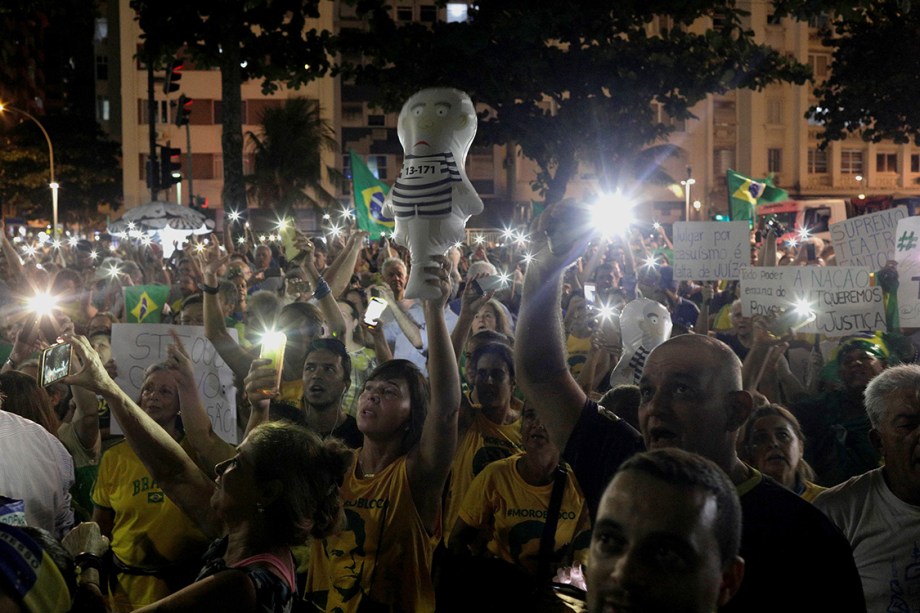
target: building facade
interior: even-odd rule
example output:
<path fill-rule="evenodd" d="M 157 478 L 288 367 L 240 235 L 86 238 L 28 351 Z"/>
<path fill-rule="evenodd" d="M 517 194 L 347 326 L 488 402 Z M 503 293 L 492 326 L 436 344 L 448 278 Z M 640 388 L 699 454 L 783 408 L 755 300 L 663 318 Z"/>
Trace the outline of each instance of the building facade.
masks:
<path fill-rule="evenodd" d="M 855 136 L 820 150 L 818 138 L 820 127 L 805 120 L 805 112 L 816 103 L 812 85 L 772 85 L 759 92 L 741 90 L 710 96 L 693 109 L 695 119 L 677 123 L 669 141 L 681 149 L 681 156 L 665 163 L 666 169 L 677 181 L 692 179 L 689 198 L 677 190 L 646 187 L 638 198 L 646 203 L 641 215 L 664 223 L 683 219 L 686 204 L 699 201 L 698 208 L 690 207 L 691 219 L 706 219 L 729 208 L 725 179 L 728 168 L 752 177 L 774 176 L 775 183 L 789 192 L 792 198 L 853 198 L 883 194 L 920 195 L 920 148 L 910 145 L 865 143 Z M 136 59 L 141 33 L 128 0 L 111 0 L 96 27 L 97 116 L 106 131 L 123 145 L 125 204 L 128 209 L 151 200 L 145 174 L 148 149 L 147 71 Z M 367 93 L 355 86 L 327 76 L 299 90 L 280 90 L 272 96 L 263 95 L 258 81 L 242 85 L 244 132 L 258 131 L 262 111 L 293 95 L 318 99 L 323 117 L 334 127 L 341 155 L 327 154 L 324 162 L 349 173 L 348 150 L 353 149 L 364 157 L 380 179 L 392 183 L 402 164 L 402 149 L 396 134 L 396 114 L 374 109 Z M 167 95 L 157 86 L 157 142 L 181 148 L 183 182 L 160 200 L 189 202 L 187 179 L 191 173 L 195 194 L 206 198 L 210 207 L 220 211 L 222 182 L 220 74 L 214 70 L 199 70 L 187 63 L 178 91 Z M 489 227 L 526 220 L 532 202 L 541 199 L 530 187 L 537 167 L 514 151 L 474 143 L 467 160 L 467 173 L 486 205 L 486 212 L 470 226 Z M 741 0 L 739 7 L 749 11 L 748 24 L 762 41 L 810 65 L 818 82 L 829 74 L 832 52 L 820 42 L 827 18 L 806 23 L 772 17 L 768 3 Z M 390 9 L 396 22 L 428 22 L 465 18 L 465 5 L 450 3 L 441 9 L 428 0 L 394 0 Z M 359 25 L 350 6 L 334 1 L 315 26 L 332 30 Z M 193 99 L 189 128 L 174 126 L 174 103 L 182 93 Z M 570 196 L 579 197 L 591 188 L 592 169 L 584 168 L 580 179 L 570 185 Z M 345 207 L 352 200 L 348 185 L 336 193 Z M 649 29 L 672 26 L 664 18 L 649 23 Z M 251 171 L 251 155 L 247 151 L 244 171 Z"/>

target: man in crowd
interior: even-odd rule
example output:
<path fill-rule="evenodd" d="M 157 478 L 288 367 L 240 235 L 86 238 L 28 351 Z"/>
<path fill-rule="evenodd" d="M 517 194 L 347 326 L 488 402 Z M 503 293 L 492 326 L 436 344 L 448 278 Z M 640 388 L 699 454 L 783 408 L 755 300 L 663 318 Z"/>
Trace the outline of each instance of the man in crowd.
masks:
<path fill-rule="evenodd" d="M 635 455 L 623 463 L 604 493 L 594 526 L 586 576 L 589 610 L 594 613 L 610 610 L 679 611 L 686 613 L 708 613 L 727 603 L 739 589 L 744 573 L 744 560 L 738 555 L 741 538 L 741 509 L 736 490 L 723 471 L 705 458 L 676 449 L 664 449 Z"/>
<path fill-rule="evenodd" d="M 372 286 L 372 293 L 386 301 L 388 307 L 383 316 L 384 334 L 394 359 L 406 359 L 414 363 L 423 373 L 427 373 L 426 367 L 427 339 L 421 302 L 405 298 L 405 288 L 408 278 L 408 271 L 405 262 L 395 256 L 385 260 L 381 267 L 381 274 L 385 285 Z M 445 314 L 448 330 L 452 330 L 457 320 L 457 315 L 447 308 Z"/>
<path fill-rule="evenodd" d="M 640 382 L 639 422 L 647 449 L 675 447 L 702 455 L 723 469 L 739 491 L 743 515 L 742 557 L 746 562 L 746 577 L 737 596 L 726 606 L 725 611 L 778 611 L 797 603 L 799 610 L 865 611 L 861 587 L 849 545 L 837 528 L 810 504 L 740 461 L 735 449 L 738 430 L 752 409 L 752 396 L 742 389 L 741 362 L 727 345 L 711 337 L 693 334 L 675 337 L 654 349 L 647 359 Z M 515 350 L 518 378 L 528 400 L 533 403 L 551 438 L 561 446 L 570 445 L 591 416 L 584 394 L 566 369 L 558 303 L 563 269 L 575 259 L 589 237 L 588 225 L 564 202 L 545 210 L 535 233 L 538 243 L 550 227 L 552 246 L 536 245 L 537 256 L 528 268 Z M 614 443 L 587 445 L 581 440 L 573 466 L 580 483 L 586 474 L 585 494 L 590 502 L 590 491 L 611 477 L 607 457 L 625 455 Z M 597 422 L 593 429 L 611 429 L 610 423 Z M 584 470 L 583 466 L 594 466 L 593 472 Z"/>
<path fill-rule="evenodd" d="M 912 364 L 893 367 L 876 376 L 865 389 L 865 405 L 872 428 L 869 434 L 883 461 L 883 466 L 854 477 L 820 494 L 814 503 L 841 529 L 851 544 L 869 611 L 920 611 L 920 576 L 917 559 L 918 536 L 920 532 L 920 402 L 920 366 Z"/>
<path fill-rule="evenodd" d="M 888 350 L 877 338 L 868 336 L 848 339 L 840 347 L 836 358 L 841 387 L 797 403 L 791 408 L 802 425 L 807 442 L 805 458 L 816 473 L 816 483 L 823 486 L 834 486 L 854 476 L 878 467 L 880 456 L 877 448 L 872 445 L 869 436 L 871 426 L 866 411 L 863 394 L 870 381 L 884 370 L 887 364 Z"/>

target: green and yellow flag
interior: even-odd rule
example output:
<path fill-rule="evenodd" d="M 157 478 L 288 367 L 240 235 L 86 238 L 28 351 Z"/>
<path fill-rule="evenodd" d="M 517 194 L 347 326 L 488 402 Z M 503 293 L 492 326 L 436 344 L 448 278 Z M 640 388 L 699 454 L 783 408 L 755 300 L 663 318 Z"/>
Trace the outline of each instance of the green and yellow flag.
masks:
<path fill-rule="evenodd" d="M 728 169 L 727 178 L 730 219 L 734 221 L 754 221 L 754 209 L 758 204 L 779 202 L 789 198 L 788 192 L 774 186 L 770 178 L 758 179 L 752 179 Z"/>
<path fill-rule="evenodd" d="M 161 323 L 161 315 L 163 307 L 166 303 L 170 289 L 168 285 L 155 284 L 130 286 L 123 287 L 126 323 Z"/>
<path fill-rule="evenodd" d="M 382 232 L 392 236 L 395 226 L 394 220 L 383 216 L 382 209 L 385 198 L 389 190 L 388 186 L 373 175 L 363 160 L 354 150 L 350 150 L 351 165 L 356 222 L 359 229 L 369 231 L 371 239 L 380 239 Z"/>

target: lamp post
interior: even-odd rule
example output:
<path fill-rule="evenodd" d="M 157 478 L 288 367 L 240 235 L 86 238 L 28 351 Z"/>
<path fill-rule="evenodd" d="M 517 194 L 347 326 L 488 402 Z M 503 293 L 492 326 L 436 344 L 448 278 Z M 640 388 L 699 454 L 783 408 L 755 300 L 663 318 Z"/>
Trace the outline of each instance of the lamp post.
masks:
<path fill-rule="evenodd" d="M 58 217 L 58 191 L 59 185 L 55 179 L 53 146 L 49 135 L 43 125 L 31 114 L 23 110 L 8 106 L 0 103 L 0 112 L 9 111 L 25 116 L 37 125 L 43 134 L 48 146 L 49 151 L 50 173 L 50 187 L 52 191 L 52 210 L 53 214 L 52 239 L 57 239 Z"/>
<path fill-rule="evenodd" d="M 684 187 L 685 203 L 685 220 L 690 222 L 691 187 L 696 181 L 692 177 L 692 168 L 689 164 L 686 168 L 687 170 L 687 179 L 680 182 L 680 184 Z"/>

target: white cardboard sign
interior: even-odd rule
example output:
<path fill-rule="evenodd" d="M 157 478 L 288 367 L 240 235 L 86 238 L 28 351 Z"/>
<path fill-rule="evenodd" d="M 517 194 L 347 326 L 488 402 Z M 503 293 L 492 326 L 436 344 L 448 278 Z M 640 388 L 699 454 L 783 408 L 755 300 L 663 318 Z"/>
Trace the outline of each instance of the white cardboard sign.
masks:
<path fill-rule="evenodd" d="M 117 384 L 136 402 L 139 398 L 146 368 L 168 358 L 167 347 L 173 342 L 169 331 L 173 329 L 182 341 L 192 360 L 200 398 L 210 418 L 215 433 L 230 444 L 237 444 L 236 392 L 231 371 L 205 336 L 203 326 L 184 326 L 165 324 L 113 324 L 112 329 L 112 354 L 116 362 L 118 371 Z M 113 416 L 111 429 L 115 433 L 122 433 Z M 236 329 L 227 329 L 231 336 L 236 340 Z"/>
<path fill-rule="evenodd" d="M 778 314 L 793 307 L 800 301 L 806 300 L 816 315 L 815 322 L 801 328 L 801 332 L 823 334 L 827 336 L 845 336 L 862 331 L 886 330 L 882 287 L 876 286 L 873 269 L 866 267 L 783 266 L 779 267 L 745 267 L 742 272 L 741 285 L 742 314 L 746 316 Z"/>
<path fill-rule="evenodd" d="M 749 222 L 744 221 L 734 222 L 677 222 L 673 224 L 674 278 L 680 280 L 740 280 L 741 267 L 750 264 L 751 251 Z"/>
<path fill-rule="evenodd" d="M 894 243 L 894 259 L 898 262 L 897 267 L 899 284 L 898 293 L 899 321 L 902 328 L 909 328 L 920 327 L 920 217 L 907 217 L 899 220 Z"/>
<path fill-rule="evenodd" d="M 856 217 L 829 226 L 835 256 L 835 260 L 838 266 L 867 266 L 877 271 L 884 267 L 887 261 L 894 259 L 895 249 L 895 237 L 899 221 L 909 215 L 905 206 L 899 206 L 894 208 Z"/>

